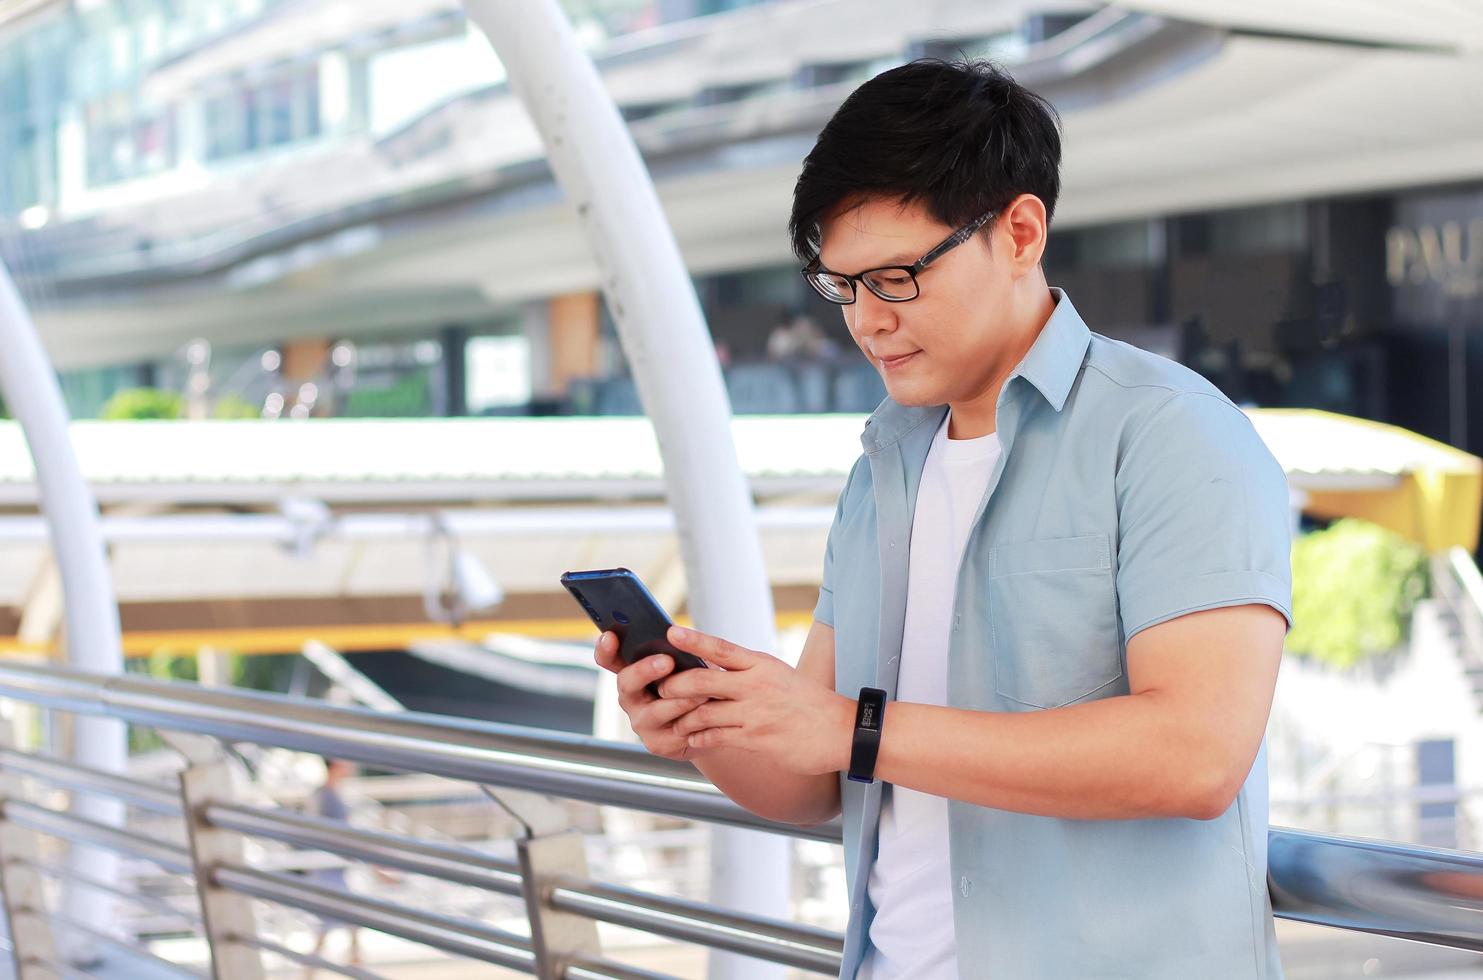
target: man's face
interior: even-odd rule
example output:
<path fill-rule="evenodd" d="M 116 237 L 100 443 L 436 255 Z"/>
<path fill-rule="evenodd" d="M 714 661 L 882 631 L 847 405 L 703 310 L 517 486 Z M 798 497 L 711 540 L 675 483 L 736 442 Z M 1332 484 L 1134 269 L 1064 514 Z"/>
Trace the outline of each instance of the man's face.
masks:
<path fill-rule="evenodd" d="M 1003 234 L 1004 244 L 992 252 L 985 238 L 995 234 L 1001 219 L 995 218 L 968 241 L 947 252 L 918 274 L 920 294 L 910 302 L 887 303 L 857 283 L 855 303 L 840 308 L 853 339 L 880 373 L 893 400 L 908 407 L 968 402 L 986 393 L 998 378 L 1011 371 L 1021 352 L 1021 338 L 1009 334 L 1006 318 L 1011 306 L 1013 279 L 1009 263 L 994 258 L 1013 250 L 1013 241 Z M 849 274 L 887 265 L 910 265 L 956 230 L 938 222 L 916 203 L 904 207 L 892 200 L 874 198 L 838 210 L 821 224 L 820 264 L 829 270 Z"/>

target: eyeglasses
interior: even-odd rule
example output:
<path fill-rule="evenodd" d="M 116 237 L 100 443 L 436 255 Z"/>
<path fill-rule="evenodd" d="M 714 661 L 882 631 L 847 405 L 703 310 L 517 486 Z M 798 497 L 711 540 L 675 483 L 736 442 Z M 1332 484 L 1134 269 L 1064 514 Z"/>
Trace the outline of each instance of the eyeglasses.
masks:
<path fill-rule="evenodd" d="M 866 270 L 857 275 L 852 276 L 826 270 L 816 261 L 801 270 L 803 277 L 825 299 L 838 305 L 850 305 L 856 301 L 856 282 L 861 283 L 875 295 L 886 302 L 905 302 L 915 299 L 921 293 L 916 276 L 931 263 L 952 249 L 970 239 L 979 228 L 995 216 L 996 212 L 991 210 L 954 232 L 911 265 L 887 266 Z"/>

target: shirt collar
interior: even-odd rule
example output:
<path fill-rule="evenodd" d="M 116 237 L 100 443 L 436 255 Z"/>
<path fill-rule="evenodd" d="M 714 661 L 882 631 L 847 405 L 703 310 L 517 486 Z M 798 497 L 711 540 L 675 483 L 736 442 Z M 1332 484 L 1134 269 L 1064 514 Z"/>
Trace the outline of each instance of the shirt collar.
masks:
<path fill-rule="evenodd" d="M 1081 370 L 1090 342 L 1090 331 L 1063 290 L 1052 286 L 1050 291 L 1056 300 L 1054 311 L 1041 330 L 1029 351 L 1006 380 L 1003 390 L 1008 391 L 1015 377 L 1023 377 L 1058 413 L 1063 409 L 1072 387 Z M 935 419 L 940 422 L 946 410 L 945 406 L 905 407 L 887 398 L 868 419 L 860 441 L 868 454 L 896 442 L 924 422 Z"/>
<path fill-rule="evenodd" d="M 1081 370 L 1090 342 L 1090 332 L 1063 289 L 1052 287 L 1051 292 L 1057 301 L 1055 309 L 1029 351 L 1010 377 L 1022 376 L 1038 390 L 1058 413 L 1062 410 L 1072 387 Z"/>

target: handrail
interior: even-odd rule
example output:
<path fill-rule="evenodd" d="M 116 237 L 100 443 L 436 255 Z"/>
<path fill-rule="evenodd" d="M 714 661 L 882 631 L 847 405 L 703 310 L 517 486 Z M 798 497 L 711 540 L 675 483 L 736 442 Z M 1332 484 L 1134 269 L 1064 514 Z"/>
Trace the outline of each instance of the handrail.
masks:
<path fill-rule="evenodd" d="M 85 876 L 76 874 L 69 869 L 53 864 L 12 859 L 15 863 L 32 869 L 41 874 L 58 881 L 70 880 L 94 889 L 98 889 L 167 917 L 177 917 L 193 925 L 199 925 L 201 921 L 200 913 L 178 908 L 161 898 L 129 890 Z"/>
<path fill-rule="evenodd" d="M 92 924 L 81 922 L 62 913 L 53 913 L 53 919 L 61 925 L 105 946 L 122 951 L 127 955 L 149 962 L 155 968 L 189 980 L 207 980 L 206 974 L 195 968 L 171 962 L 157 955 L 134 946 L 109 934 Z M 62 964 L 48 963 L 46 967 L 61 976 L 89 976 L 93 975 L 71 969 Z"/>
<path fill-rule="evenodd" d="M 179 815 L 182 810 L 178 792 L 132 780 L 126 777 L 54 758 L 31 755 L 8 749 L 0 749 L 0 768 L 8 770 L 66 788 L 112 796 L 126 803 L 169 815 Z"/>
<path fill-rule="evenodd" d="M 631 747 L 571 735 L 408 713 L 389 717 L 366 710 L 309 704 L 280 696 L 206 689 L 183 683 L 104 677 L 61 668 L 5 663 L 0 664 L 0 693 L 72 710 L 113 713 L 129 721 L 346 757 L 374 764 L 504 786 L 569 790 L 578 798 L 702 819 L 721 810 L 733 824 L 743 822 L 699 786 L 699 774 Z M 1269 886 L 1275 915 L 1287 919 L 1483 952 L 1483 854 L 1272 827 L 1269 833 Z M 553 910 L 815 970 L 837 969 L 843 939 L 838 934 L 558 873 L 543 884 L 544 902 Z M 518 864 L 466 847 L 352 827 L 315 817 L 224 802 L 203 805 L 196 815 L 206 825 L 515 895 L 523 889 Z M 213 883 L 225 889 L 380 929 L 451 951 L 529 971 L 534 960 L 530 942 L 480 925 L 312 885 L 300 878 L 228 863 L 215 866 Z M 191 854 L 183 848 L 64 814 L 13 797 L 0 803 L 0 818 L 46 834 L 91 843 L 147 858 L 170 870 L 192 873 Z M 167 793 L 156 785 L 122 785 L 121 778 L 50 759 L 0 750 L 0 768 L 163 806 Z M 593 958 L 570 961 L 566 976 L 587 978 L 658 976 Z M 798 837 L 838 841 L 838 822 L 806 829 L 755 819 L 750 825 Z"/>
<path fill-rule="evenodd" d="M 212 826 L 258 837 L 264 837 L 303 848 L 313 848 L 407 872 L 425 875 L 517 897 L 523 895 L 519 869 L 514 861 L 497 858 L 470 848 L 421 840 L 349 826 L 342 822 L 314 816 L 272 811 L 234 804 L 217 804 L 206 807 L 203 816 Z"/>
<path fill-rule="evenodd" d="M 661 897 L 618 886 L 601 884 L 571 876 L 557 876 L 551 883 L 549 901 L 552 908 L 685 941 L 695 942 L 817 972 L 836 974 L 840 968 L 844 938 L 838 933 L 716 908 L 699 902 Z"/>
<path fill-rule="evenodd" d="M 1447 552 L 1441 564 L 1445 574 L 1449 574 L 1453 580 L 1438 590 L 1451 607 L 1459 622 L 1464 640 L 1474 663 L 1483 665 L 1483 576 L 1470 553 L 1463 547 L 1455 546 Z"/>
<path fill-rule="evenodd" d="M 829 842 L 840 841 L 838 820 L 806 828 L 763 819 L 732 802 L 691 765 L 658 758 L 639 747 L 564 733 L 411 712 L 390 716 L 353 708 L 323 705 L 280 695 L 202 687 L 187 683 L 95 674 L 63 668 L 8 661 L 0 664 L 0 693 L 63 710 L 116 717 L 132 723 L 317 753 L 376 765 L 557 796 Z"/>
<path fill-rule="evenodd" d="M 550 882 L 551 907 L 685 941 L 697 942 L 809 970 L 837 973 L 843 942 L 837 933 L 602 883 L 565 875 Z M 513 896 L 523 895 L 518 864 L 465 847 L 347 826 L 341 821 L 238 804 L 210 804 L 200 814 L 213 827 L 326 852 Z M 22 803 L 17 823 L 73 839 L 87 833 L 102 835 L 102 829 L 73 821 L 58 826 L 57 820 L 68 820 L 48 810 L 40 820 L 34 814 L 44 808 Z M 164 854 L 150 850 L 143 838 L 129 835 L 106 837 L 120 849 L 160 861 L 177 856 L 174 850 Z M 96 773 L 68 765 L 67 779 L 89 786 Z M 12 752 L 28 769 L 47 771 L 51 761 Z M 180 863 L 188 860 L 183 848 L 178 853 Z M 0 753 L 0 764 L 11 764 L 4 753 Z"/>
<path fill-rule="evenodd" d="M 193 869 L 189 852 L 184 848 L 158 841 L 96 821 L 63 813 L 24 801 L 12 799 L 0 804 L 0 812 L 6 820 L 28 829 L 76 843 L 95 846 L 143 858 L 168 871 L 189 875 Z"/>
<path fill-rule="evenodd" d="M 534 958 L 529 939 L 473 921 L 410 908 L 313 883 L 297 877 L 244 866 L 221 866 L 211 870 L 212 884 L 250 896 L 296 908 L 324 917 L 374 929 L 463 956 L 528 973 L 533 972 Z"/>
<path fill-rule="evenodd" d="M 1293 920 L 1483 952 L 1483 855 L 1445 849 L 1274 828 L 1269 835 L 1269 883 L 1275 915 Z"/>
<path fill-rule="evenodd" d="M 1483 614 L 1483 575 L 1469 552 L 1461 546 L 1455 546 L 1448 551 L 1448 560 L 1458 580 L 1479 612 Z"/>
<path fill-rule="evenodd" d="M 272 953 L 303 966 L 335 973 L 358 980 L 386 980 L 382 976 L 358 967 L 335 963 L 315 954 L 298 951 L 258 936 L 241 936 L 233 935 L 232 940 L 252 948 Z"/>

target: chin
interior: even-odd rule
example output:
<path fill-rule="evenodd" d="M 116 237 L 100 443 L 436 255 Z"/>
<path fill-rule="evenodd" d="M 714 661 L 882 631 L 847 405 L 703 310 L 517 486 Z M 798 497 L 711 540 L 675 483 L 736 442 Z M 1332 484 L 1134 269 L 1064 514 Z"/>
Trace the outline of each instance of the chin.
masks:
<path fill-rule="evenodd" d="M 932 407 L 945 404 L 946 398 L 942 396 L 940 392 L 931 391 L 920 385 L 886 383 L 887 393 L 893 401 L 904 407 L 915 408 Z"/>

